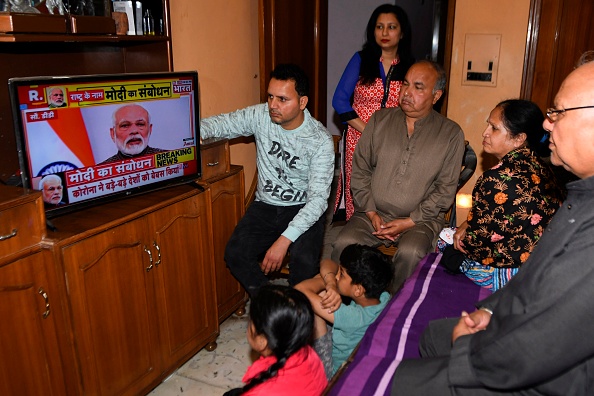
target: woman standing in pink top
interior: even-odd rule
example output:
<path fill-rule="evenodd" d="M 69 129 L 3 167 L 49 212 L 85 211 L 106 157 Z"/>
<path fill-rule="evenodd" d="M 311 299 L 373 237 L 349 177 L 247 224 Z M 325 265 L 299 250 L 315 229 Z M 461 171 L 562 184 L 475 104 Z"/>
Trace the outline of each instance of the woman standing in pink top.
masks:
<path fill-rule="evenodd" d="M 335 203 L 335 218 L 341 218 L 340 211 L 346 208 L 346 221 L 350 218 L 354 211 L 350 186 L 353 154 L 357 143 L 371 115 L 380 108 L 398 106 L 402 81 L 409 67 L 413 62 L 411 54 L 411 29 L 407 14 L 398 6 L 391 4 L 384 4 L 374 10 L 368 22 L 366 30 L 366 41 L 361 51 L 355 53 L 349 62 L 338 84 L 333 97 L 332 104 L 342 122 L 348 125 L 343 141 L 344 152 L 339 183 Z"/>

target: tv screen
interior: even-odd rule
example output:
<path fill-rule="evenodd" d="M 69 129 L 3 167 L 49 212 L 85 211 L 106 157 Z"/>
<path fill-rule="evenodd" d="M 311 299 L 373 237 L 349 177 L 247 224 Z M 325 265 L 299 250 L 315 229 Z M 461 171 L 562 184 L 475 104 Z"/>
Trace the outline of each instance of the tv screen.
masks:
<path fill-rule="evenodd" d="M 9 86 L 21 172 L 24 187 L 41 191 L 48 218 L 86 205 L 194 180 L 200 176 L 198 76 L 196 72 L 169 72 L 76 76 L 65 76 L 14 78 L 9 80 Z"/>

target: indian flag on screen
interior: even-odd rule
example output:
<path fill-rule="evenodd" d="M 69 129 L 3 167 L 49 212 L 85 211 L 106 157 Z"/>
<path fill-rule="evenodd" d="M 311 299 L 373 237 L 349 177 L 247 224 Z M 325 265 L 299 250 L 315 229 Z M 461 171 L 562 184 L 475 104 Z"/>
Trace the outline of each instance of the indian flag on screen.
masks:
<path fill-rule="evenodd" d="M 32 176 L 40 176 L 44 174 L 55 173 L 67 170 L 96 165 L 86 126 L 80 108 L 64 108 L 63 109 L 37 110 L 27 111 L 25 115 L 26 119 L 26 137 L 29 155 L 30 167 Z"/>

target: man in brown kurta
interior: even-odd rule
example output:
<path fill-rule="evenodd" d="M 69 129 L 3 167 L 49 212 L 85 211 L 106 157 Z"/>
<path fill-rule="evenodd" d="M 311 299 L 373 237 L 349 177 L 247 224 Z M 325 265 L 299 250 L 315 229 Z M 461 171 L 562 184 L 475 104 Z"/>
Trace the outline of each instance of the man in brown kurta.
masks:
<path fill-rule="evenodd" d="M 333 245 L 332 259 L 338 262 L 343 249 L 354 242 L 372 246 L 397 244 L 398 250 L 393 258 L 394 279 L 390 292 L 396 292 L 413 271 L 420 260 L 433 249 L 440 231 L 444 225 L 444 214 L 454 202 L 464 151 L 464 135 L 459 125 L 433 110 L 433 106 L 442 95 L 445 84 L 445 74 L 438 64 L 427 61 L 419 61 L 410 68 L 404 80 L 399 108 L 381 109 L 372 115 L 354 152 L 351 186 L 353 194 L 355 213 L 341 231 Z"/>

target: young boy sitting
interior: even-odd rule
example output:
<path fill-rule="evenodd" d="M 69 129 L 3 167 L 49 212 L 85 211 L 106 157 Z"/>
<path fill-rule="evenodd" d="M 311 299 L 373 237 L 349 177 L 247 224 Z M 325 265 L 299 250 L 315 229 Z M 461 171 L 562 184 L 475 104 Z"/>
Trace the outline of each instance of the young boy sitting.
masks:
<path fill-rule="evenodd" d="M 368 326 L 374 321 L 390 299 L 389 293 L 385 291 L 392 278 L 391 264 L 388 258 L 376 249 L 358 244 L 353 244 L 344 249 L 340 257 L 340 265 L 331 260 L 323 260 L 320 265 L 320 273 L 313 278 L 301 282 L 294 287 L 306 295 L 310 301 L 315 314 L 314 329 L 314 348 L 323 362 L 327 377 L 330 379 L 350 355 L 363 336 Z M 342 296 L 351 299 L 350 305 L 342 304 Z"/>

